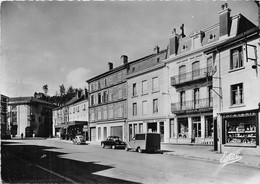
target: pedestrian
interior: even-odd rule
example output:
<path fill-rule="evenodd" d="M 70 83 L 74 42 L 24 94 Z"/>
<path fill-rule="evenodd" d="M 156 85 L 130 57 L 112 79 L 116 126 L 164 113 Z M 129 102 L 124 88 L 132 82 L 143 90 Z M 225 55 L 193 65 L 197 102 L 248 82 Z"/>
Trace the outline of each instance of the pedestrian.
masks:
<path fill-rule="evenodd" d="M 195 143 L 195 128 L 193 128 L 192 134 L 191 143 Z"/>
<path fill-rule="evenodd" d="M 23 139 L 23 133 L 21 133 L 21 139 Z"/>

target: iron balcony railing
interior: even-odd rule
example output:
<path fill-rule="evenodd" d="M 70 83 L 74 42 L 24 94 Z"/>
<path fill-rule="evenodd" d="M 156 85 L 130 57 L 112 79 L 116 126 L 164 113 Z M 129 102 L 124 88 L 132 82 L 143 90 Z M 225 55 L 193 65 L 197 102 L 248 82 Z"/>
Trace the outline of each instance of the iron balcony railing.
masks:
<path fill-rule="evenodd" d="M 184 83 L 188 82 L 205 78 L 206 79 L 207 77 L 211 77 L 213 73 L 213 69 L 211 65 L 210 67 L 202 68 L 203 69 L 194 70 L 194 71 L 181 74 L 171 77 L 171 85 L 173 86 Z"/>
<path fill-rule="evenodd" d="M 194 110 L 199 109 L 212 108 L 213 106 L 213 102 L 212 98 L 206 98 L 202 99 L 195 100 L 180 102 L 176 103 L 172 103 L 171 105 L 171 109 L 172 113 L 179 112 L 179 111 Z"/>

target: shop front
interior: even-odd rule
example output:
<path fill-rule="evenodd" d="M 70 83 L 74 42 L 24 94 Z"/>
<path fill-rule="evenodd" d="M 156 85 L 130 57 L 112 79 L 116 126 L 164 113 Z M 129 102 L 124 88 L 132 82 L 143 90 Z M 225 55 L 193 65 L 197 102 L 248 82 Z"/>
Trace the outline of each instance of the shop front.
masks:
<path fill-rule="evenodd" d="M 182 116 L 177 116 L 172 120 L 171 121 L 171 130 L 172 130 L 170 142 L 174 143 L 187 144 L 191 143 L 204 144 L 213 144 L 213 119 L 212 115 L 210 113 L 206 114 L 196 115 L 197 114 Z"/>
<path fill-rule="evenodd" d="M 257 109 L 252 111 L 247 111 L 232 113 L 228 113 L 222 114 L 222 144 L 226 147 L 254 147 L 259 146 L 259 128 L 258 113 Z"/>
<path fill-rule="evenodd" d="M 166 119 L 152 119 L 152 120 L 134 121 L 129 121 L 128 124 L 128 140 L 130 140 L 134 137 L 136 133 L 150 132 L 154 132 L 162 134 L 161 135 L 161 142 L 165 142 L 165 127 Z"/>

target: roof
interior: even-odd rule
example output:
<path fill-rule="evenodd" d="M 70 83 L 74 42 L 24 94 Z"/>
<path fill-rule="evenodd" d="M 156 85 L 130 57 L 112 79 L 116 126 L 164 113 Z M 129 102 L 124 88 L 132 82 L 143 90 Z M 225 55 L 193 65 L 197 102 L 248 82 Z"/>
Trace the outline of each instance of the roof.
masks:
<path fill-rule="evenodd" d="M 47 101 L 32 97 L 12 97 L 14 98 L 9 98 L 9 103 L 12 104 L 19 104 L 34 103 L 39 103 L 48 105 L 52 106 L 56 106 L 56 105 L 51 103 Z"/>

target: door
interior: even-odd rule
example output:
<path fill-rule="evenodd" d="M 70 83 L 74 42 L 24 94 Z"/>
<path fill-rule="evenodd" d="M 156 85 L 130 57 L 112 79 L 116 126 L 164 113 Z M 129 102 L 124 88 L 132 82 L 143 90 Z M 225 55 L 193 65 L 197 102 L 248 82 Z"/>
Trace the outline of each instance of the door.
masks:
<path fill-rule="evenodd" d="M 160 122 L 160 130 L 161 142 L 164 142 L 164 122 Z"/>

